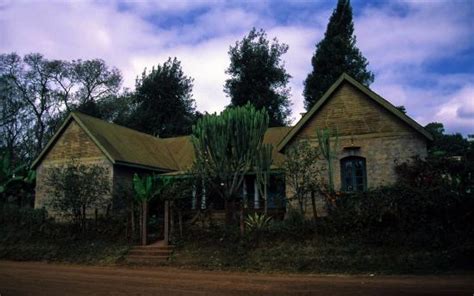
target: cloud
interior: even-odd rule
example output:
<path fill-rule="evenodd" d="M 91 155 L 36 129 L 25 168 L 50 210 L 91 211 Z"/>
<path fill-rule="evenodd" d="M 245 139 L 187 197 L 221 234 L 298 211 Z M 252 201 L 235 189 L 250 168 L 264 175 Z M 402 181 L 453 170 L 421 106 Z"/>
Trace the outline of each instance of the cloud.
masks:
<path fill-rule="evenodd" d="M 448 101 L 441 105 L 435 117 L 440 119 L 439 121 L 444 123 L 448 127 L 447 131 L 450 132 L 462 131 L 466 133 L 472 133 L 474 130 L 474 84 L 471 84 L 464 87 L 451 95 Z"/>
<path fill-rule="evenodd" d="M 294 118 L 299 119 L 299 113 L 304 111 L 302 93 L 304 80 L 311 69 L 311 58 L 316 44 L 322 37 L 332 9 L 326 5 L 302 3 L 270 2 L 248 3 L 216 1 L 136 1 L 36 2 L 4 1 L 0 6 L 0 52 L 41 52 L 49 58 L 68 59 L 102 58 L 110 65 L 118 67 L 123 73 L 125 86 L 132 88 L 136 77 L 142 71 L 175 56 L 181 61 L 185 73 L 194 78 L 194 95 L 199 110 L 213 112 L 222 110 L 229 102 L 223 91 L 229 60 L 227 54 L 229 47 L 242 38 L 253 26 L 265 29 L 269 36 L 289 45 L 289 52 L 282 58 L 291 77 L 290 83 Z M 410 115 L 423 124 L 433 121 L 444 121 L 448 131 L 472 132 L 472 103 L 474 84 L 472 71 L 433 71 L 429 65 L 456 58 L 472 48 L 473 33 L 469 25 L 473 16 L 468 2 L 445 3 L 441 2 L 412 2 L 397 1 L 389 3 L 355 4 L 357 44 L 369 61 L 376 78 L 371 88 L 396 105 L 405 105 Z"/>

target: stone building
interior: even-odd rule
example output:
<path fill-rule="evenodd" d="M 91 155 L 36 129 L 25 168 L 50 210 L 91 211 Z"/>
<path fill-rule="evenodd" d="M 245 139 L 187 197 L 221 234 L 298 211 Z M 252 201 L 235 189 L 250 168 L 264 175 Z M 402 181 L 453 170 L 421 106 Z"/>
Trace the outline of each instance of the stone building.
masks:
<path fill-rule="evenodd" d="M 281 172 L 281 167 L 285 157 L 285 152 L 294 142 L 305 140 L 317 146 L 316 130 L 329 129 L 337 136 L 336 154 L 333 160 L 335 190 L 356 191 L 392 184 L 396 179 L 395 170 L 396 164 L 408 161 L 414 156 L 424 157 L 427 153 L 427 144 L 433 138 L 423 127 L 380 96 L 344 73 L 311 109 L 292 127 L 268 128 L 263 142 L 273 144 L 274 169 Z M 192 166 L 194 159 L 193 147 L 189 136 L 170 138 L 158 138 L 78 113 L 72 113 L 67 119 L 38 158 L 33 163 L 37 176 L 35 207 L 44 207 L 48 189 L 43 185 L 48 167 L 62 165 L 73 158 L 85 163 L 95 163 L 106 167 L 110 173 L 110 181 L 115 190 L 121 186 L 129 186 L 133 173 L 183 174 Z M 254 176 L 248 176 L 242 192 L 251 197 L 255 208 L 261 207 L 262 202 L 255 187 Z M 292 188 L 284 185 L 284 177 L 272 183 L 273 195 L 292 195 Z M 196 196 L 191 197 L 191 208 L 207 205 L 202 202 L 205 197 L 202 192 L 199 203 Z M 273 207 L 285 207 L 275 203 Z M 327 165 L 321 161 L 320 166 Z"/>

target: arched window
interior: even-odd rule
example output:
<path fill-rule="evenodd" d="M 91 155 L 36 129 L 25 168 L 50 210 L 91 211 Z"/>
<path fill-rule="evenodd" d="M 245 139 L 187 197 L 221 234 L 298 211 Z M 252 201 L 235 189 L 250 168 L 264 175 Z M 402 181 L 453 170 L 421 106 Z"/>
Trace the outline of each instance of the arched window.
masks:
<path fill-rule="evenodd" d="M 365 158 L 362 157 L 352 156 L 341 159 L 341 178 L 342 190 L 347 192 L 360 191 L 364 191 L 367 185 L 366 170 L 366 163 Z"/>

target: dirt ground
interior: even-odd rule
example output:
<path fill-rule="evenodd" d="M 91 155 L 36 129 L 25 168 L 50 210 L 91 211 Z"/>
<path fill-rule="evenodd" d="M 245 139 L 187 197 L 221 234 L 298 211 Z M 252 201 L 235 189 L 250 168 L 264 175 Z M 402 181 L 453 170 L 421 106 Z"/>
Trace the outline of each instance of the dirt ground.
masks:
<path fill-rule="evenodd" d="M 474 275 L 418 276 L 380 276 L 306 275 L 287 275 L 279 274 L 275 275 L 244 273 L 188 270 L 164 267 L 145 268 L 111 267 L 101 267 L 23 262 L 0 261 L 0 296 L 21 295 L 385 295 L 474 295 Z"/>

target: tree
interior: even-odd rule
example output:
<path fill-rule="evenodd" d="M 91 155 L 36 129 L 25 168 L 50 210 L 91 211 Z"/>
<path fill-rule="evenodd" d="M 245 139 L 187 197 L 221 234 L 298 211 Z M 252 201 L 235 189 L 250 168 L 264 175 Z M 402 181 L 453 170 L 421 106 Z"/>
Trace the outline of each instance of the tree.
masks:
<path fill-rule="evenodd" d="M 91 106 L 95 106 L 98 102 L 114 96 L 118 93 L 122 80 L 120 72 L 115 68 L 109 68 L 104 61 L 98 59 L 85 61 L 79 60 L 70 62 L 61 60 L 48 60 L 40 54 L 28 54 L 22 58 L 15 53 L 0 55 L 0 83 L 1 113 L 6 116 L 0 123 L 0 131 L 5 137 L 5 145 L 20 147 L 27 152 L 26 158 L 34 158 L 43 148 L 58 126 L 63 120 L 67 112 L 77 109 L 91 115 L 97 115 Z M 18 149 L 8 148 L 13 151 Z"/>
<path fill-rule="evenodd" d="M 313 214 L 316 219 L 317 215 L 316 206 L 314 196 L 314 191 L 321 186 L 321 167 L 317 162 L 321 159 L 318 149 L 312 147 L 308 142 L 303 140 L 295 143 L 289 147 L 287 151 L 285 152 L 286 158 L 283 166 L 285 170 L 287 186 L 292 187 L 293 195 L 288 198 L 296 200 L 301 214 L 305 214 L 305 208 L 308 198 L 311 198 Z"/>
<path fill-rule="evenodd" d="M 110 202 L 107 196 L 111 190 L 111 182 L 107 168 L 96 164 L 82 164 L 72 158 L 66 165 L 49 168 L 45 182 L 51 197 L 49 204 L 52 209 L 65 216 L 72 219 L 77 225 L 80 225 L 83 233 L 85 233 L 87 217 L 93 209 L 105 209 Z"/>
<path fill-rule="evenodd" d="M 173 59 L 169 58 L 165 63 L 154 68 L 148 74 L 145 68 L 141 77 L 137 79 L 136 85 L 135 100 L 136 107 L 129 126 L 143 132 L 157 136 L 164 137 L 190 134 L 191 127 L 195 120 L 195 103 L 192 97 L 193 79 L 184 75 L 181 67 L 181 63 L 175 58 Z"/>
<path fill-rule="evenodd" d="M 229 53 L 231 64 L 225 72 L 231 76 L 225 83 L 224 90 L 231 99 L 231 106 L 242 106 L 250 102 L 259 110 L 265 107 L 269 115 L 269 122 L 270 126 L 283 126 L 289 123 L 290 108 L 289 95 L 290 90 L 287 86 L 288 82 L 291 77 L 286 71 L 282 59 L 282 55 L 286 53 L 288 49 L 288 45 L 279 43 L 277 39 L 273 39 L 271 45 L 267 37 L 265 31 L 253 28 L 243 40 L 236 42 L 235 46 L 230 47 Z"/>
<path fill-rule="evenodd" d="M 38 154 L 47 142 L 48 122 L 52 117 L 54 112 L 58 110 L 60 105 L 58 99 L 53 95 L 52 88 L 52 70 L 47 61 L 41 54 L 32 54 L 26 55 L 23 59 L 15 53 L 6 55 L 6 54 L 1 55 L 0 72 L 7 84 L 15 89 L 11 93 L 18 97 L 14 98 L 20 100 L 24 109 L 24 114 L 27 116 L 25 124 L 30 125 L 34 141 L 33 148 L 34 154 Z"/>
<path fill-rule="evenodd" d="M 250 104 L 244 106 L 226 109 L 218 115 L 214 113 L 199 119 L 193 129 L 192 138 L 196 159 L 195 165 L 197 174 L 215 189 L 224 200 L 226 212 L 226 222 L 230 224 L 235 210 L 233 204 L 239 194 L 245 175 L 252 170 L 256 160 L 256 156 L 262 145 L 263 138 L 268 125 L 268 113 L 264 110 L 258 110 Z"/>
<path fill-rule="evenodd" d="M 438 122 L 433 122 L 426 125 L 425 129 L 431 133 L 434 139 L 429 148 L 429 154 L 433 156 L 439 157 L 448 156 L 464 156 L 469 152 L 470 143 L 462 135 L 458 133 L 450 134 L 445 134 L 445 129 L 443 124 Z"/>
<path fill-rule="evenodd" d="M 339 77 L 341 74 L 346 73 L 364 85 L 368 86 L 374 81 L 374 75 L 367 68 L 368 62 L 356 46 L 356 36 L 354 36 L 354 30 L 350 0 L 339 0 L 336 8 L 330 18 L 324 37 L 316 46 L 316 50 L 311 61 L 313 68 L 312 72 L 308 75 L 304 83 L 304 93 L 306 111 L 310 109 Z"/>

